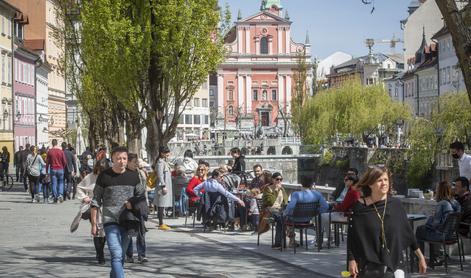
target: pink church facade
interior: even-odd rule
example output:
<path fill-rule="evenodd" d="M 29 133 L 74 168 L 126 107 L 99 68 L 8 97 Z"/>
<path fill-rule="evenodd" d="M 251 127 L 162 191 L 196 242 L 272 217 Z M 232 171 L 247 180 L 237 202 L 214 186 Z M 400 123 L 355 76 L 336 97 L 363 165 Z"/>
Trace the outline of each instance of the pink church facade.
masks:
<path fill-rule="evenodd" d="M 218 126 L 230 129 L 252 129 L 256 127 L 271 127 L 283 125 L 282 115 L 289 116 L 291 111 L 291 102 L 294 85 L 293 75 L 298 65 L 298 52 L 306 51 L 306 63 L 311 64 L 310 44 L 307 37 L 305 44 L 294 42 L 291 37 L 291 22 L 287 13 L 282 16 L 283 11 L 279 2 L 268 7 L 264 6 L 266 1 L 262 1 L 261 11 L 254 15 L 243 19 L 239 16 L 238 20 L 225 39 L 225 45 L 227 52 L 225 61 L 219 67 L 217 73 L 217 96 Z M 309 66 L 307 82 L 309 89 L 312 77 L 312 71 Z"/>

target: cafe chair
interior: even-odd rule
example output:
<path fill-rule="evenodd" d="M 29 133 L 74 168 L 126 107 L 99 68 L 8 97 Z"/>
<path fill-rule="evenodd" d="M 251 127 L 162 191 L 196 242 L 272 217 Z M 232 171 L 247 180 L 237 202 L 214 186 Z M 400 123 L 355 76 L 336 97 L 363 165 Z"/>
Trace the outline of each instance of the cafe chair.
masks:
<path fill-rule="evenodd" d="M 427 240 L 423 242 L 428 243 L 430 247 L 433 244 L 442 246 L 444 250 L 444 264 L 446 273 L 448 273 L 448 259 L 447 246 L 458 244 L 458 251 L 460 266 L 461 271 L 463 271 L 463 261 L 464 253 L 462 241 L 460 236 L 458 232 L 460 224 L 461 214 L 462 213 L 456 212 L 451 213 L 447 214 L 443 228 L 442 232 L 443 234 L 441 241 L 435 241 Z M 430 267 L 434 268 L 433 262 L 432 253 L 430 253 Z"/>
<path fill-rule="evenodd" d="M 274 243 L 274 235 L 275 219 L 274 221 L 273 217 L 269 217 L 265 219 L 269 223 L 271 231 L 271 244 L 273 247 Z M 263 213 L 262 205 L 263 207 L 262 199 L 256 199 L 257 206 L 261 217 L 262 217 Z M 257 246 L 259 246 L 260 242 L 260 237 L 261 233 L 259 233 L 258 228 L 257 226 Z M 263 219 L 260 219 L 260 223 L 262 220 Z M 282 250 L 282 248 L 279 249 Z"/>
<path fill-rule="evenodd" d="M 305 243 L 305 249 L 308 250 L 308 244 L 307 237 L 308 229 L 312 228 L 316 234 L 316 239 L 318 250 L 320 252 L 320 228 L 321 230 L 320 221 L 320 204 L 318 200 L 317 202 L 303 203 L 297 203 L 293 211 L 293 215 L 286 219 L 284 224 L 288 227 L 292 227 L 294 230 L 298 229 L 300 233 L 300 245 L 304 244 L 303 243 L 303 233 L 304 231 Z M 294 244 L 294 254 L 296 254 L 296 244 Z M 311 220 L 307 222 L 302 221 L 307 218 Z"/>

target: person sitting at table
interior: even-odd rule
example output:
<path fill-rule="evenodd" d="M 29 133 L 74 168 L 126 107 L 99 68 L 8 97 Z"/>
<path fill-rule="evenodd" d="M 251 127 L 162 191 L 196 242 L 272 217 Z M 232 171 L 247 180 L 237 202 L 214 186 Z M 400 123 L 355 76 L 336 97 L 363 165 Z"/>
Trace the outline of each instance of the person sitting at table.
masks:
<path fill-rule="evenodd" d="M 269 230 L 269 224 L 267 220 L 272 215 L 276 222 L 275 244 L 271 247 L 276 248 L 281 248 L 282 232 L 282 221 L 281 216 L 282 208 L 286 205 L 288 201 L 288 197 L 282 185 L 283 178 L 280 172 L 275 172 L 272 176 L 273 183 L 265 187 L 263 192 L 262 203 L 262 208 L 263 210 L 260 216 L 261 219 L 258 230 L 259 233 L 263 233 Z"/>
<path fill-rule="evenodd" d="M 338 185 L 334 191 L 331 195 L 332 200 L 336 202 L 342 202 L 348 191 L 348 189 L 345 184 L 345 178 L 348 176 L 358 176 L 358 170 L 355 168 L 349 168 L 345 174 L 344 178 L 344 182 Z"/>
<path fill-rule="evenodd" d="M 319 202 L 320 206 L 319 211 L 320 213 L 324 213 L 328 211 L 329 206 L 322 194 L 318 191 L 312 189 L 313 180 L 309 178 L 305 177 L 301 180 L 302 190 L 300 191 L 296 191 L 291 194 L 290 201 L 284 211 L 283 215 L 286 221 L 292 220 L 292 216 L 295 208 L 298 203 L 306 203 Z M 296 244 L 295 239 L 295 232 L 291 228 L 287 230 L 287 234 L 290 240 L 289 243 L 289 247 L 292 247 Z M 309 223 L 312 220 L 309 218 L 295 218 L 296 222 L 304 223 L 303 222 Z"/>
<path fill-rule="evenodd" d="M 189 199 L 189 208 L 190 212 L 196 212 L 197 216 L 197 217 L 198 222 L 201 218 L 200 210 L 198 210 L 198 206 L 200 202 L 200 197 L 194 193 L 193 189 L 197 186 L 203 182 L 207 180 L 208 167 L 203 163 L 199 162 L 199 163 L 194 176 L 193 177 L 189 182 L 185 190 L 186 193 Z M 204 193 L 204 191 L 200 192 Z"/>
<path fill-rule="evenodd" d="M 221 184 L 223 175 L 219 169 L 215 169 L 212 173 L 210 178 L 207 180 L 201 183 L 193 189 L 194 194 L 198 196 L 199 196 L 201 191 L 208 192 L 217 192 L 224 196 L 225 197 L 232 200 L 236 202 L 241 206 L 245 207 L 245 203 L 240 199 L 234 195 L 224 188 L 225 187 Z"/>
<path fill-rule="evenodd" d="M 253 167 L 254 177 L 251 182 L 249 188 L 250 186 L 250 189 L 256 188 L 260 188 L 263 184 L 263 169 L 261 165 L 259 164 L 255 164 Z"/>
<path fill-rule="evenodd" d="M 465 177 L 458 177 L 455 181 L 455 191 L 456 197 L 455 195 L 456 200 L 460 203 L 462 215 L 461 220 L 461 224 L 459 230 L 460 234 L 464 236 L 468 235 L 470 231 L 471 217 L 471 194 L 469 190 L 469 180 Z"/>
<path fill-rule="evenodd" d="M 329 227 L 331 221 L 347 221 L 347 217 L 346 217 L 345 213 L 348 212 L 359 199 L 360 197 L 360 189 L 357 185 L 359 180 L 357 176 L 353 175 L 347 175 L 344 179 L 345 185 L 348 190 L 343 201 L 334 205 L 331 212 L 322 213 L 321 218 L 322 232 L 325 233 Z"/>
<path fill-rule="evenodd" d="M 424 241 L 432 240 L 433 241 L 441 241 L 443 236 L 442 229 L 446 219 L 447 215 L 452 212 L 460 212 L 460 205 L 457 201 L 453 199 L 452 192 L 450 184 L 446 181 L 441 181 L 436 190 L 436 198 L 437 204 L 436 209 L 434 215 L 428 218 L 426 224 L 421 226 L 417 227 L 416 232 L 416 237 L 420 248 L 423 253 L 424 247 Z M 439 257 L 440 250 L 435 250 L 434 245 L 430 245 L 431 250 L 430 251 L 431 257 L 435 258 L 433 264 L 437 265 L 442 261 Z"/>

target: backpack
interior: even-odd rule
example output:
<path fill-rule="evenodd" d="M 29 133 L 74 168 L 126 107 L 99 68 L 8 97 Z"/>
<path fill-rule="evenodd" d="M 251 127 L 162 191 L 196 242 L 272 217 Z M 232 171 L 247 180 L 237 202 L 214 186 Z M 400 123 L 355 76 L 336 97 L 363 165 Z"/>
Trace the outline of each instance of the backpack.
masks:
<path fill-rule="evenodd" d="M 31 166 L 35 165 L 34 164 L 38 156 L 39 155 L 36 155 L 31 163 L 28 163 L 26 171 L 28 175 L 35 177 L 39 177 L 40 175 L 40 171 Z"/>

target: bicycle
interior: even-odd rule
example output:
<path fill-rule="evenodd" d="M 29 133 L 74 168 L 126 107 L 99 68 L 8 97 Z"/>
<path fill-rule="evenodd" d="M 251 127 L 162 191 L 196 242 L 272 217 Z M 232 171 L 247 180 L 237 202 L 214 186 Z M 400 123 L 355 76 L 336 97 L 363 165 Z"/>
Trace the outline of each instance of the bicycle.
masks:
<path fill-rule="evenodd" d="M 12 189 L 14 182 L 12 175 L 11 175 L 7 174 L 9 175 L 4 176 L 1 182 L 2 184 L 2 191 L 10 191 Z"/>

